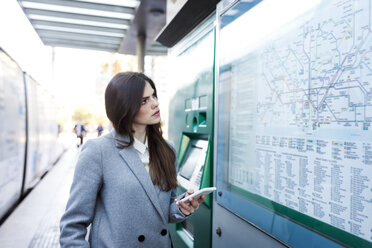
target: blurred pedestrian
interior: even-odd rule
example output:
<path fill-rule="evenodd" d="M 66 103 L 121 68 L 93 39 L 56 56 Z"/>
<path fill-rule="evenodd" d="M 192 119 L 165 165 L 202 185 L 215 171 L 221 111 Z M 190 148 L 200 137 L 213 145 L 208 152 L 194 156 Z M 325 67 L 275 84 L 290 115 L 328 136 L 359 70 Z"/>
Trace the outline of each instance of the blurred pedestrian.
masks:
<path fill-rule="evenodd" d="M 77 163 L 66 211 L 62 217 L 60 225 L 61 229 L 60 240 L 61 248 L 70 247 L 97 247 L 124 248 L 141 247 L 150 248 L 157 247 L 168 248 L 172 246 L 168 229 L 168 223 L 183 221 L 197 209 L 200 203 L 205 200 L 205 195 L 186 203 L 176 200 L 176 191 L 177 185 L 176 168 L 177 164 L 175 150 L 162 136 L 160 121 L 160 113 L 156 89 L 152 80 L 141 73 L 127 72 L 117 74 L 110 82 L 106 89 L 105 96 L 106 113 L 114 128 L 111 133 L 88 141 L 83 148 Z M 89 237 L 89 242 L 85 240 L 88 225 L 91 226 Z M 193 190 L 188 190 L 185 195 L 191 194 Z"/>
<path fill-rule="evenodd" d="M 103 131 L 104 130 L 102 125 L 100 123 L 97 128 L 98 137 L 102 135 Z"/>
<path fill-rule="evenodd" d="M 78 120 L 78 121 L 74 127 L 74 131 L 78 139 L 80 139 L 80 144 L 77 144 L 77 147 L 81 146 L 83 144 L 83 140 L 86 132 L 85 128 L 83 124 L 82 125 L 80 120 Z"/>

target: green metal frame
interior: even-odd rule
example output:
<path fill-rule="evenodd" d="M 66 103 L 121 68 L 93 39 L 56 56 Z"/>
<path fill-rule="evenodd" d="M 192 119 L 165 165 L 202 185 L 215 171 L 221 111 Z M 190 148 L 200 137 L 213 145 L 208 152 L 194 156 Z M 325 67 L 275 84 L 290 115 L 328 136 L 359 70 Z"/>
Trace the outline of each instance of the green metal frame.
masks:
<path fill-rule="evenodd" d="M 211 49 L 210 54 L 207 59 L 211 60 L 206 69 L 200 70 L 195 76 L 194 81 L 184 85 L 180 85 L 175 97 L 170 104 L 170 115 L 169 136 L 178 146 L 178 159 L 179 157 L 178 170 L 183 163 L 189 148 L 192 140 L 202 139 L 203 140 L 208 140 L 208 145 L 205 160 L 202 178 L 201 179 L 200 188 L 209 187 L 213 186 L 213 138 L 214 130 L 213 126 L 214 122 L 214 69 L 215 61 L 214 57 L 215 53 L 215 15 L 212 15 L 178 45 L 180 52 L 178 56 L 182 56 L 195 47 L 196 47 L 207 37 L 212 40 L 209 48 Z M 187 220 L 192 223 L 194 232 L 193 241 L 183 230 L 182 223 L 170 224 L 169 228 L 173 243 L 175 248 L 189 248 L 193 247 L 200 248 L 208 248 L 212 247 L 212 212 L 213 194 L 209 194 L 204 202 L 199 207 L 199 209 Z M 186 107 L 193 99 L 197 99 L 199 103 L 199 108 L 194 109 L 190 109 Z M 178 196 L 188 190 L 180 185 L 177 189 Z"/>

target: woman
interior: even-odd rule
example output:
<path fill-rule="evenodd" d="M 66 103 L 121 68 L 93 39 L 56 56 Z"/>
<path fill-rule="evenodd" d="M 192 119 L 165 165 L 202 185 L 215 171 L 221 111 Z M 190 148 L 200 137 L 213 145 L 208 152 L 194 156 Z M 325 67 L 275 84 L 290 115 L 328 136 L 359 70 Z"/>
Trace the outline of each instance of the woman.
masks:
<path fill-rule="evenodd" d="M 171 242 L 167 227 L 168 223 L 183 221 L 198 208 L 199 204 L 205 200 L 205 196 L 198 199 L 194 199 L 189 203 L 177 202 L 175 191 L 177 186 L 176 173 L 176 157 L 173 148 L 163 139 L 160 124 L 160 114 L 155 86 L 152 80 L 141 73 L 126 72 L 117 74 L 110 82 L 106 89 L 105 96 L 106 113 L 113 125 L 114 131 L 104 136 L 87 142 L 83 148 L 76 166 L 74 177 L 66 210 L 61 220 L 60 227 L 61 231 L 60 240 L 61 247 L 121 247 L 171 247 Z M 85 241 L 87 228 L 91 224 L 89 242 Z M 192 193 L 191 189 L 187 195 Z"/>

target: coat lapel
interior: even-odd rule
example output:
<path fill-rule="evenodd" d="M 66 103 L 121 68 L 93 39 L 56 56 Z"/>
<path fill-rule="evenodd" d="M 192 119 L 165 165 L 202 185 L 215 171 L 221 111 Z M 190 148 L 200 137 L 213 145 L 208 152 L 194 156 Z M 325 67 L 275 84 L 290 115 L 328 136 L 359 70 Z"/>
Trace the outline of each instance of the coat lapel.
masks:
<path fill-rule="evenodd" d="M 156 209 L 160 215 L 164 223 L 167 224 L 162 209 L 161 209 L 159 200 L 158 193 L 155 188 L 157 188 L 153 184 L 149 175 L 135 150 L 133 146 L 127 148 L 121 149 L 119 153 L 133 173 L 139 181 L 147 195 Z M 113 135 L 115 139 L 128 142 L 129 138 L 122 137 L 113 132 Z"/>

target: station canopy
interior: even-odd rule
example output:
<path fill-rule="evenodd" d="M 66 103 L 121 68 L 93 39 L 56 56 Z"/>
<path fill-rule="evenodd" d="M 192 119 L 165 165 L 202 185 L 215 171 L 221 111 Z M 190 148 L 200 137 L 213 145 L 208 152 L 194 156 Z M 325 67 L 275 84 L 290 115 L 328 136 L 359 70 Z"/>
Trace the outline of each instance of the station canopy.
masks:
<path fill-rule="evenodd" d="M 164 55 L 167 51 L 165 47 L 153 40 L 166 23 L 165 14 L 166 0 L 55 0 L 18 0 L 19 3 L 27 17 L 44 44 L 56 47 L 66 47 L 97 50 L 127 54 L 136 54 L 137 42 L 138 35 L 142 35 L 146 37 L 145 55 Z"/>

